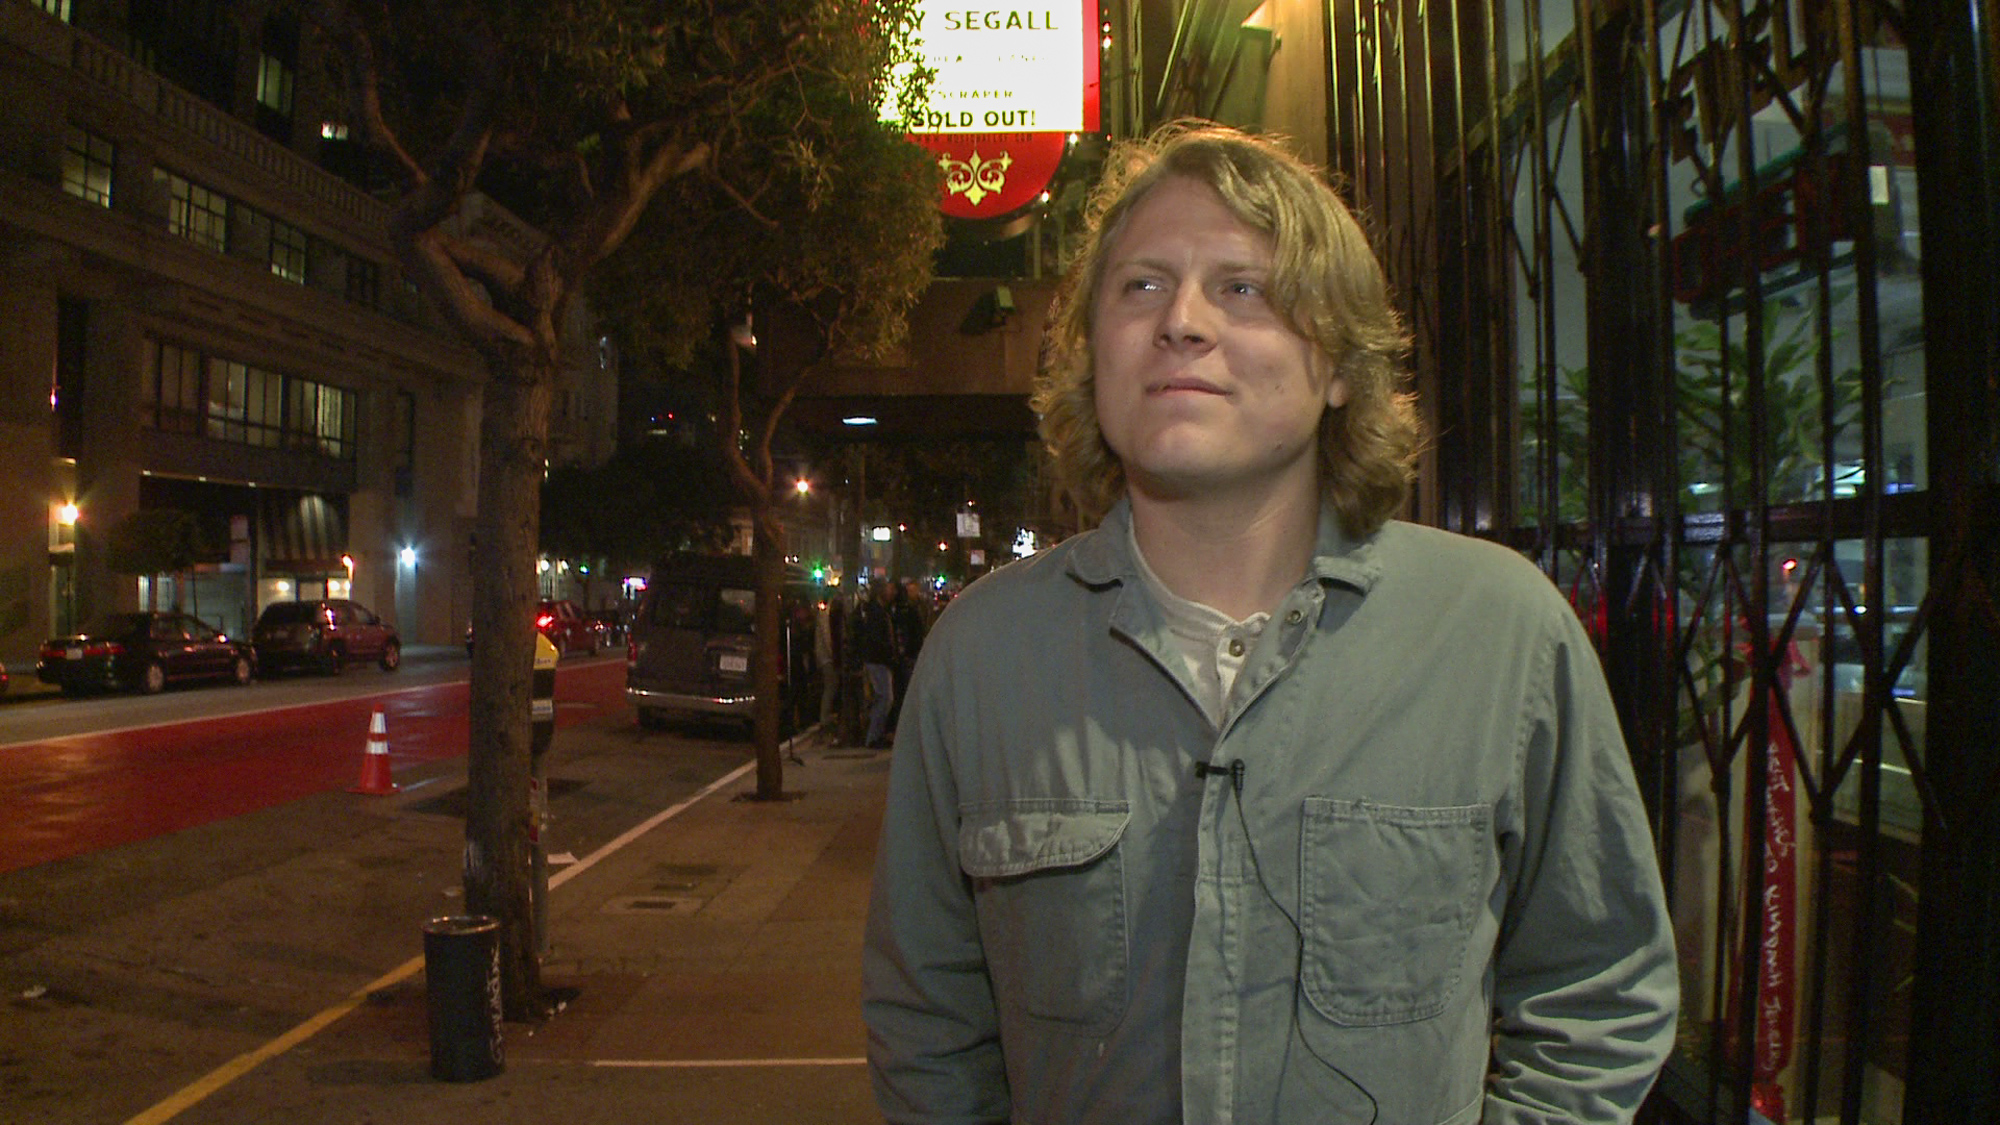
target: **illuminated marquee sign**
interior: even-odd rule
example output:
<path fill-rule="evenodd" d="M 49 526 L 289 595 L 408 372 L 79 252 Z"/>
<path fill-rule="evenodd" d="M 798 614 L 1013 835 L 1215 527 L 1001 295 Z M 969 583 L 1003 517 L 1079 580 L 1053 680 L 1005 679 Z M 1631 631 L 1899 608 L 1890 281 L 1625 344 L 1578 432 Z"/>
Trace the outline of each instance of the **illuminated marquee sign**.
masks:
<path fill-rule="evenodd" d="M 961 0 L 919 0 L 915 14 L 919 47 L 926 65 L 936 71 L 925 114 L 906 126 L 913 141 L 936 153 L 947 178 L 940 209 L 948 216 L 966 219 L 999 219 L 1034 203 L 1053 177 L 1072 133 L 1098 129 L 1099 53 L 1096 0 L 1076 0 L 1036 7 L 976 8 Z"/>

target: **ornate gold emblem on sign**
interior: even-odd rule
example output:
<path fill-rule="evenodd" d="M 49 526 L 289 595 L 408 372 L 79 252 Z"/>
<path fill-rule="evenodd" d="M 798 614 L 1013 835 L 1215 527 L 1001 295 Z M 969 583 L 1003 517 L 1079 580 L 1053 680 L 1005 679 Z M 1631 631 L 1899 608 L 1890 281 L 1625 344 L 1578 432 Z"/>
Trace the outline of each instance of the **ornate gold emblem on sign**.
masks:
<path fill-rule="evenodd" d="M 988 195 L 1003 190 L 1007 172 L 1013 161 L 1005 151 L 992 161 L 985 161 L 975 149 L 968 160 L 962 161 L 941 154 L 937 163 L 947 176 L 946 187 L 947 194 L 963 194 L 968 202 L 976 206 Z"/>

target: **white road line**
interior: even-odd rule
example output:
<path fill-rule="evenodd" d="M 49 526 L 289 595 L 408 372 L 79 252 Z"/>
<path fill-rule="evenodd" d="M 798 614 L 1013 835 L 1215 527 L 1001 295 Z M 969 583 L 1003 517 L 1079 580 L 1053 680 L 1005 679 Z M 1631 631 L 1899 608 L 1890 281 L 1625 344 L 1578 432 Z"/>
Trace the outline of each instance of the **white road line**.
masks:
<path fill-rule="evenodd" d="M 742 1068 L 864 1066 L 868 1061 L 862 1057 L 845 1058 L 739 1059 L 707 1060 L 593 1060 L 589 1065 L 602 1068 L 658 1069 Z"/>
<path fill-rule="evenodd" d="M 755 768 L 757 763 L 754 759 L 741 765 L 684 800 L 658 813 L 630 829 L 582 859 L 549 877 L 549 885 L 552 890 L 641 837 L 659 824 L 673 817 L 722 788 L 733 783 Z"/>
<path fill-rule="evenodd" d="M 333 1006 L 310 1017 L 286 1033 L 227 1062 L 127 1121 L 124 1125 L 159 1125 L 187 1110 L 270 1059 L 287 1052 L 359 1007 L 371 994 L 404 981 L 424 969 L 424 958 L 417 957 L 395 968 Z M 647 832 L 752 771 L 757 763 L 752 759 L 687 798 L 666 809 L 610 841 L 584 859 L 549 878 L 551 890 L 641 837 Z"/>

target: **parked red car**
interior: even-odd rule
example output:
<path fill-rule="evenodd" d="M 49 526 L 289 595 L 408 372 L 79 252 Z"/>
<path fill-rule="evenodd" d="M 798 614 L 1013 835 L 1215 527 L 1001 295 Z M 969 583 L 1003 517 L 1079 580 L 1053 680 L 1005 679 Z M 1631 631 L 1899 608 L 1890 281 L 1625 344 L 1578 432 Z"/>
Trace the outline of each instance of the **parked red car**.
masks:
<path fill-rule="evenodd" d="M 261 613 L 252 631 L 260 674 L 274 674 L 287 668 L 303 667 L 338 676 L 348 664 L 373 661 L 386 673 L 399 669 L 401 642 L 397 630 L 364 606 L 346 599 L 271 602 Z"/>
<path fill-rule="evenodd" d="M 602 633 L 599 624 L 583 614 L 571 601 L 560 599 L 544 599 L 538 606 L 536 621 L 537 628 L 555 645 L 559 657 L 573 651 L 580 651 L 596 656 L 602 644 Z"/>
<path fill-rule="evenodd" d="M 556 647 L 558 658 L 574 650 L 596 656 L 604 643 L 602 628 L 599 623 L 587 617 L 570 601 L 563 599 L 543 599 L 538 604 L 536 612 L 536 627 Z M 473 638 L 472 626 L 468 625 L 465 636 L 465 645 L 468 657 L 472 652 Z"/>

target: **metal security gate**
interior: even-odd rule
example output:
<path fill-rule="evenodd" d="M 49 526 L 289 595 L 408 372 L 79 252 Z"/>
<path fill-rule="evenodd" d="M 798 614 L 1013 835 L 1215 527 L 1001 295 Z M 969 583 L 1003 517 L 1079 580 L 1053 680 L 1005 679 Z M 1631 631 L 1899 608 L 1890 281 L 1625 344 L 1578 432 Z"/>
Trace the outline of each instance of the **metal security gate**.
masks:
<path fill-rule="evenodd" d="M 1566 588 L 1598 638 L 1655 823 L 1675 917 L 1685 1009 L 1676 1053 L 1647 1112 L 1656 1122 L 1954 1123 L 2000 1118 L 2000 666 L 2000 167 L 2000 6 L 1992 0 L 1467 1 L 1325 0 L 1328 150 L 1377 230 L 1417 338 L 1417 382 L 1435 432 L 1418 518 L 1513 543 Z"/>

